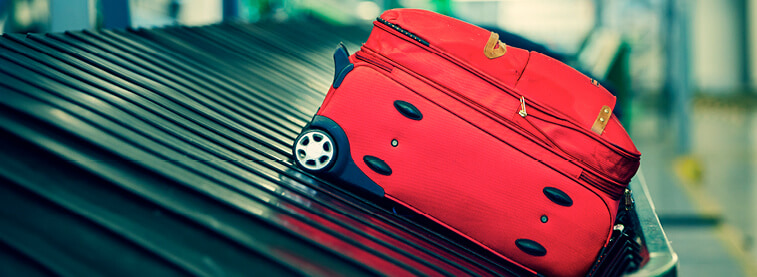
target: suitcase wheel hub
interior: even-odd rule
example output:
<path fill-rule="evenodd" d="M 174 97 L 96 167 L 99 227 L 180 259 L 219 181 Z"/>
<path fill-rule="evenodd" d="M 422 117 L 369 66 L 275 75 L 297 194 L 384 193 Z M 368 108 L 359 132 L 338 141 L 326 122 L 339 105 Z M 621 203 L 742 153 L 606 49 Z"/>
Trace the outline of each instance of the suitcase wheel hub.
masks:
<path fill-rule="evenodd" d="M 298 140 L 295 147 L 295 155 L 300 165 L 306 169 L 316 171 L 324 168 L 331 163 L 334 157 L 335 149 L 333 141 L 329 135 L 322 131 L 314 129 L 306 131 Z"/>

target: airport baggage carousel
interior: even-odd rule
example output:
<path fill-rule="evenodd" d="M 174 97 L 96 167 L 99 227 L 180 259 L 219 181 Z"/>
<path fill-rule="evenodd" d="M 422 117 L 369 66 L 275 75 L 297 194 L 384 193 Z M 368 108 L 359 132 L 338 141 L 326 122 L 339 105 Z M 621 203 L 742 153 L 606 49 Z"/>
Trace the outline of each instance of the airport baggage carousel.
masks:
<path fill-rule="evenodd" d="M 357 49 L 370 31 L 359 27 L 339 27 L 317 22 L 231 23 L 199 27 L 86 31 L 46 34 L 3 34 L 0 40 L 0 138 L 0 276 L 64 275 L 68 276 L 201 275 L 205 276 L 268 275 L 531 275 L 430 221 L 392 203 L 301 173 L 291 162 L 291 143 L 318 108 L 333 78 L 331 54 L 341 40 L 350 49 Z M 644 262 L 639 274 L 651 275 L 675 274 L 676 258 L 666 240 L 640 178 L 633 181 Z"/>

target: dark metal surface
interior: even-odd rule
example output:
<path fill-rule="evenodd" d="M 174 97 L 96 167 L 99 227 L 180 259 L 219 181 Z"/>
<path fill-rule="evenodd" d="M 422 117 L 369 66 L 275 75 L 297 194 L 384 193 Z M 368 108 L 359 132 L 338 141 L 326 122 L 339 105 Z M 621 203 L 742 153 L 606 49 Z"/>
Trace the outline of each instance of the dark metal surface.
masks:
<path fill-rule="evenodd" d="M 290 146 L 302 127 L 311 119 L 333 79 L 332 51 L 341 40 L 352 50 L 367 37 L 367 30 L 310 23 L 227 24 L 195 28 L 177 27 L 149 30 L 67 32 L 62 34 L 3 35 L 0 41 L 0 207 L 0 275 L 57 275 L 80 276 L 103 275 L 312 275 L 497 275 L 528 274 L 522 270 L 448 231 L 385 200 L 350 191 L 303 173 L 291 165 Z"/>
<path fill-rule="evenodd" d="M 641 171 L 639 174 L 632 181 L 629 187 L 634 190 L 635 196 L 635 209 L 642 239 L 643 251 L 647 259 L 646 264 L 637 271 L 629 275 L 634 277 L 649 276 L 677 276 L 679 260 L 677 255 L 674 251 L 663 229 L 652 202 L 648 187 Z"/>

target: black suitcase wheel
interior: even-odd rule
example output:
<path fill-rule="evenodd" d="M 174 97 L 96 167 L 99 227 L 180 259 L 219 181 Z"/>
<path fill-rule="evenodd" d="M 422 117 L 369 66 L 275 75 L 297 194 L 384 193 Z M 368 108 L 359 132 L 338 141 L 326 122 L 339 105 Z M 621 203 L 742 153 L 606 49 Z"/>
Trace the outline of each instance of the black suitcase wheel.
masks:
<path fill-rule="evenodd" d="M 313 173 L 325 171 L 335 163 L 337 150 L 335 140 L 325 131 L 318 129 L 309 129 L 302 132 L 297 138 L 294 146 L 293 153 L 297 166 L 309 172 Z"/>

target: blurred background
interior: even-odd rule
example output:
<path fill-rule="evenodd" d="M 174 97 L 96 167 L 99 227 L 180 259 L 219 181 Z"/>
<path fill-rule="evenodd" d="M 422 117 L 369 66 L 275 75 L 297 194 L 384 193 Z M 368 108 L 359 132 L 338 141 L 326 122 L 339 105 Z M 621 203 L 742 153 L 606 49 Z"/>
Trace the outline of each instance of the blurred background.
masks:
<path fill-rule="evenodd" d="M 618 97 L 616 112 L 642 153 L 641 173 L 636 178 L 644 178 L 649 186 L 659 217 L 680 260 L 680 276 L 757 276 L 757 248 L 754 243 L 757 232 L 757 127 L 757 0 L 374 0 L 64 0 L 0 0 L 0 31 L 19 33 L 105 28 L 148 27 L 170 25 L 205 25 L 229 20 L 255 22 L 260 21 L 325 21 L 332 24 L 364 26 L 366 38 L 372 22 L 383 10 L 400 7 L 428 9 L 462 19 L 509 35 L 503 36 L 503 42 L 526 48 L 528 41 L 544 46 L 535 48 L 559 58 L 599 80 Z"/>

